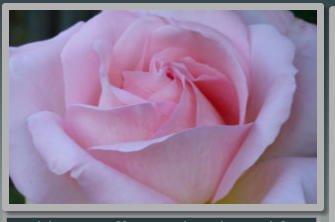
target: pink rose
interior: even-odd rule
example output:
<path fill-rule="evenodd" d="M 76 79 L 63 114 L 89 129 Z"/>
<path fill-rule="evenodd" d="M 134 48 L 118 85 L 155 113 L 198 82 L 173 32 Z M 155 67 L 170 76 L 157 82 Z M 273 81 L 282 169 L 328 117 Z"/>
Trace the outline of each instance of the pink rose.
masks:
<path fill-rule="evenodd" d="M 153 11 L 149 12 L 105 11 L 85 23 L 81 22 L 49 40 L 10 48 L 10 175 L 17 188 L 33 203 L 294 203 L 316 203 L 316 46 L 316 26 L 297 19 L 289 11 Z"/>

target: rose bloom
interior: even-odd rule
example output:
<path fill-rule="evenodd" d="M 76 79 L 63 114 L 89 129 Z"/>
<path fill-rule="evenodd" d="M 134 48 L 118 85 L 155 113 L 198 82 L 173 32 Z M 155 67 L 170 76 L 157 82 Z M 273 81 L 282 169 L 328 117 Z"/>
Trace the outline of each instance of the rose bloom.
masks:
<path fill-rule="evenodd" d="M 51 39 L 10 48 L 10 176 L 18 190 L 23 193 L 30 203 L 157 203 L 198 203 L 278 203 L 289 204 L 316 203 L 317 168 L 316 163 L 316 96 L 317 65 L 316 54 L 316 26 L 295 18 L 290 11 L 214 11 L 104 11 L 85 23 L 80 22 Z"/>

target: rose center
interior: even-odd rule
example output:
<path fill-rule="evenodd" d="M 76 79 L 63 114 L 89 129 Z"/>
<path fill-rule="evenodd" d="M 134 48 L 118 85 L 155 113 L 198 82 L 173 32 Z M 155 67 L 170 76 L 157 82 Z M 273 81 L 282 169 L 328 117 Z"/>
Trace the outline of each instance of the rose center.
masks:
<path fill-rule="evenodd" d="M 170 72 L 168 71 L 166 74 L 166 75 L 169 79 L 174 80 L 174 75 Z"/>

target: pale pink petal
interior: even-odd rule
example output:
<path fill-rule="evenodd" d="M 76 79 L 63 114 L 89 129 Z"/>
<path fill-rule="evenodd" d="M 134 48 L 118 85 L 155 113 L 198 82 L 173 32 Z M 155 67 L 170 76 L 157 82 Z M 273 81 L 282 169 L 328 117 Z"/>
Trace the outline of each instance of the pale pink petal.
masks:
<path fill-rule="evenodd" d="M 99 57 L 93 47 L 95 41 L 99 40 L 108 42 L 112 47 L 126 29 L 136 18 L 136 16 L 128 12 L 124 11 L 111 10 L 109 11 L 104 11 L 88 21 L 82 29 L 72 37 L 65 47 L 62 53 L 62 62 L 64 70 L 65 90 L 66 104 L 86 104 L 97 105 L 99 100 L 99 96 L 101 92 L 101 88 L 99 78 L 99 66 L 100 68 Z"/>
<path fill-rule="evenodd" d="M 192 22 L 197 23 L 197 25 L 188 25 L 188 27 L 194 30 L 202 32 L 208 34 L 212 34 L 212 31 L 208 29 L 210 28 L 228 37 L 229 39 L 244 57 L 245 59 L 250 57 L 250 49 L 248 37 L 249 37 L 248 31 L 247 27 L 241 19 L 235 12 L 226 10 L 151 10 L 150 13 L 162 16 L 183 22 Z M 206 30 L 204 30 L 204 27 L 208 27 Z M 198 24 L 202 25 L 204 26 L 199 26 Z M 180 25 L 180 23 L 176 23 Z"/>
<path fill-rule="evenodd" d="M 273 25 L 283 34 L 292 40 L 296 47 L 296 54 L 294 63 L 298 70 L 298 73 L 296 77 L 297 87 L 295 95 L 290 118 L 283 127 L 280 134 L 275 143 L 268 150 L 263 158 L 269 158 L 273 156 L 316 156 L 317 144 L 316 146 L 317 122 L 317 35 L 317 29 L 316 25 L 308 23 L 295 17 L 291 12 L 279 10 L 277 11 L 243 11 L 239 12 L 244 20 L 248 23 L 252 24 L 257 23 L 265 23 Z"/>
<path fill-rule="evenodd" d="M 62 115 L 64 111 L 64 101 L 63 76 L 60 55 L 62 49 L 70 37 L 82 27 L 80 23 L 61 33 L 52 39 L 31 45 L 26 45 L 22 47 L 12 48 L 10 52 L 9 71 L 10 79 L 9 106 L 10 115 L 9 168 L 9 174 L 15 185 L 22 194 L 30 201 L 34 203 L 86 203 L 87 199 L 76 189 L 76 185 L 70 180 L 63 176 L 59 176 L 55 175 L 48 170 L 46 164 L 35 149 L 32 143 L 31 138 L 26 126 L 26 119 L 30 115 L 41 110 L 49 110 Z"/>
<path fill-rule="evenodd" d="M 100 96 L 99 103 L 99 107 L 104 108 L 113 108 L 126 105 L 134 105 L 138 104 L 145 103 L 148 101 L 144 99 L 125 90 L 116 87 L 111 85 L 103 86 L 103 90 Z"/>
<path fill-rule="evenodd" d="M 299 24 L 301 25 L 305 23 L 303 20 L 295 18 L 292 12 L 285 10 L 237 10 L 236 13 L 238 14 L 245 24 L 249 25 L 258 24 L 268 24 L 274 26 L 278 31 L 287 36 L 292 28 L 293 31 L 296 27 L 294 28 L 289 27 L 291 26 L 295 26 Z"/>
<path fill-rule="evenodd" d="M 222 34 L 216 30 L 215 29 L 211 29 L 209 26 L 205 26 L 198 23 L 194 23 L 182 21 L 178 21 L 180 22 L 172 23 L 187 30 L 190 30 L 198 32 L 207 37 L 215 40 L 219 42 L 223 40 L 227 41 L 230 46 L 230 51 L 234 56 L 237 61 L 243 70 L 244 73 L 248 81 L 249 77 L 250 67 L 250 51 L 249 42 L 244 42 L 247 43 L 243 48 L 240 46 L 234 45 L 234 39 L 231 43 L 231 39 L 227 38 L 227 36 Z M 245 34 L 242 38 L 247 41 L 250 34 L 246 33 Z"/>
<path fill-rule="evenodd" d="M 100 108 L 82 105 L 70 105 L 67 109 L 64 121 L 67 133 L 81 146 L 85 148 L 92 146 L 111 144 L 141 140 L 143 140 L 151 138 L 164 121 L 169 117 L 161 112 L 161 104 L 142 103 L 137 105 L 124 106 L 119 108 L 109 109 L 102 109 Z M 172 104 L 171 110 L 175 107 Z M 167 107 L 164 104 L 164 109 Z"/>
<path fill-rule="evenodd" d="M 147 102 L 142 98 L 135 94 L 131 93 L 131 91 L 122 89 L 117 87 L 110 83 L 108 75 L 108 71 L 110 67 L 111 53 L 112 49 L 106 41 L 101 41 L 99 40 L 94 42 L 94 49 L 99 56 L 100 62 L 99 73 L 102 90 L 99 100 L 99 107 L 104 108 L 113 108 L 126 105 L 133 105 Z M 139 80 L 140 78 L 136 79 Z"/>
<path fill-rule="evenodd" d="M 145 148 L 157 143 L 163 142 L 169 138 L 175 136 L 175 134 L 170 134 L 165 136 L 151 139 L 138 141 L 133 142 L 129 142 L 121 143 L 110 145 L 105 145 L 94 147 L 90 147 L 89 150 L 108 150 L 124 152 L 129 152 L 140 151 Z"/>
<path fill-rule="evenodd" d="M 145 46 L 150 40 L 150 34 L 156 29 L 164 24 L 162 20 L 157 17 L 151 16 L 145 16 L 139 18 L 132 24 L 131 24 L 116 43 L 113 50 L 110 63 L 109 76 L 110 80 L 113 85 L 120 86 L 122 85 L 122 73 L 125 71 L 140 70 L 137 68 L 145 52 Z"/>
<path fill-rule="evenodd" d="M 150 61 L 145 61 L 148 65 L 149 63 L 149 71 L 155 73 L 159 73 L 162 64 L 170 62 L 175 62 L 180 60 L 180 58 L 183 58 L 189 56 L 188 54 L 188 50 L 186 49 L 180 48 L 176 48 L 170 47 L 172 48 L 166 48 L 161 50 L 156 53 L 151 57 Z"/>
<path fill-rule="evenodd" d="M 187 69 L 191 72 L 194 77 L 194 82 L 200 90 L 214 106 L 223 118 L 226 124 L 234 124 L 238 123 L 239 115 L 239 104 L 238 99 L 235 88 L 232 82 L 223 74 L 212 68 L 207 65 L 199 63 L 188 57 L 181 59 L 181 62 L 186 65 Z"/>
<path fill-rule="evenodd" d="M 233 87 L 230 82 L 226 81 L 224 78 L 210 77 L 203 76 L 194 82 L 197 86 L 219 112 L 226 124 L 236 124 L 239 118 L 238 113 L 239 113 L 238 102 L 237 96 Z"/>
<path fill-rule="evenodd" d="M 36 148 L 48 165 L 49 169 L 54 173 L 59 175 L 66 174 L 71 178 L 76 180 L 78 188 L 82 190 L 92 203 L 110 204 L 135 203 L 174 203 L 171 199 L 144 185 L 124 174 L 94 159 L 78 145 L 65 133 L 61 119 L 53 113 L 49 112 L 40 112 L 29 117 L 28 125 Z"/>
<path fill-rule="evenodd" d="M 247 77 L 237 58 L 233 48 L 227 39 L 221 37 L 220 41 L 205 36 L 200 33 L 188 30 L 176 26 L 166 25 L 159 28 L 153 32 L 143 60 L 149 62 L 144 67 L 149 70 L 150 63 L 150 59 L 157 53 L 167 48 L 183 48 L 184 52 L 187 52 L 187 55 L 197 61 L 205 64 L 216 69 L 220 72 L 225 74 L 226 76 L 233 84 L 237 93 L 239 104 L 239 123 L 243 123 L 245 118 L 245 114 L 248 97 L 248 92 Z"/>
<path fill-rule="evenodd" d="M 231 191 L 225 198 L 219 201 L 219 203 L 226 204 L 317 204 L 317 162 L 316 158 L 276 158 L 258 163 L 250 169 L 240 178 Z"/>
<path fill-rule="evenodd" d="M 196 110 L 195 108 L 196 116 L 196 126 L 215 125 L 220 125 L 224 124 L 224 122 L 222 118 L 215 108 L 196 86 L 193 83 L 192 86 L 195 96 L 196 104 Z"/>
<path fill-rule="evenodd" d="M 143 183 L 176 200 L 180 203 L 204 203 L 208 202 L 214 193 L 220 179 L 223 173 L 231 161 L 233 156 L 249 131 L 250 125 L 243 125 L 239 126 L 208 126 L 189 129 L 179 133 L 160 138 L 150 141 L 144 141 L 127 144 L 117 144 L 110 146 L 95 147 L 91 149 L 91 153 L 96 158 Z"/>
<path fill-rule="evenodd" d="M 151 95 L 148 99 L 148 101 L 155 102 L 163 101 L 170 102 L 178 103 L 180 99 L 182 92 L 182 85 L 179 80 L 175 79 L 168 84 L 164 87 Z"/>
<path fill-rule="evenodd" d="M 183 89 L 179 102 L 169 117 L 169 118 L 158 130 L 155 134 L 154 137 L 159 137 L 164 136 L 168 134 L 175 133 L 182 130 L 189 128 L 195 127 L 196 125 L 196 116 L 194 112 L 196 108 L 196 104 L 195 97 L 193 90 L 189 84 L 184 82 L 183 85 Z"/>
<path fill-rule="evenodd" d="M 213 201 L 215 202 L 224 197 L 229 191 L 238 178 L 242 175 L 245 170 L 252 166 L 270 144 L 273 143 L 279 132 L 282 125 L 289 117 L 295 89 L 295 76 L 296 70 L 293 65 L 294 53 L 295 49 L 293 43 L 270 26 L 266 25 L 254 25 L 250 27 L 251 52 L 251 63 L 252 67 L 251 78 L 251 95 L 248 107 L 248 121 L 255 121 L 255 125 L 251 130 L 248 137 L 244 142 L 239 151 L 230 165 L 228 170 L 223 177 Z"/>
<path fill-rule="evenodd" d="M 150 97 L 151 95 L 159 90 L 171 82 L 171 79 L 164 74 L 147 72 L 137 71 L 125 71 L 123 74 L 124 79 L 123 84 L 123 89 L 128 91 L 136 95 L 141 97 L 146 98 Z"/>
<path fill-rule="evenodd" d="M 194 78 L 195 79 L 199 78 L 201 76 L 206 75 L 204 76 L 219 77 L 217 78 L 221 77 L 225 79 L 225 81 L 229 81 L 229 80 L 225 74 L 221 73 L 212 67 L 211 67 L 206 64 L 200 63 L 194 60 L 193 58 L 189 57 L 186 54 L 186 56 L 178 60 L 185 65 Z"/>

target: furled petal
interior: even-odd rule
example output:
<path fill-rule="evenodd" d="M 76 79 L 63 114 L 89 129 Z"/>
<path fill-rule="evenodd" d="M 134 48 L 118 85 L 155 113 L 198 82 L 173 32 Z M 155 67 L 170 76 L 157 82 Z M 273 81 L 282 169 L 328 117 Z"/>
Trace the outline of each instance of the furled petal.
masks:
<path fill-rule="evenodd" d="M 238 100 L 234 89 L 231 82 L 227 81 L 223 78 L 219 77 L 212 77 L 202 76 L 194 82 L 201 91 L 208 99 L 222 116 L 224 121 L 228 124 L 232 124 L 236 123 L 239 117 L 238 114 Z"/>
<path fill-rule="evenodd" d="M 18 190 L 30 201 L 34 203 L 86 203 L 87 199 L 76 189 L 76 185 L 70 180 L 64 176 L 55 175 L 48 170 L 45 163 L 33 146 L 30 135 L 27 129 L 26 122 L 27 117 L 33 113 L 43 110 L 49 110 L 62 115 L 64 111 L 64 99 L 63 76 L 60 58 L 60 53 L 68 39 L 82 27 L 81 22 L 49 40 L 38 43 L 30 44 L 20 47 L 10 49 L 10 59 L 9 63 L 10 75 L 10 88 L 9 99 L 10 105 L 9 109 L 10 129 L 9 168 L 10 176 Z"/>
<path fill-rule="evenodd" d="M 92 146 L 111 144 L 141 140 L 143 140 L 151 138 L 160 126 L 168 117 L 162 109 L 167 109 L 169 105 L 171 106 L 169 112 L 173 111 L 175 104 L 161 104 L 142 103 L 137 105 L 124 106 L 119 108 L 109 109 L 104 109 L 82 105 L 72 105 L 68 107 L 65 117 L 65 126 L 68 134 L 81 146 L 85 148 Z"/>
<path fill-rule="evenodd" d="M 124 79 L 123 84 L 123 89 L 124 89 L 136 95 L 146 98 L 150 97 L 151 95 L 159 90 L 168 84 L 171 80 L 166 75 L 162 74 L 146 72 L 138 71 L 125 71 L 123 74 Z"/>
<path fill-rule="evenodd" d="M 154 137 L 159 137 L 164 136 L 168 134 L 175 133 L 182 130 L 194 127 L 196 126 L 196 116 L 194 112 L 196 108 L 196 103 L 194 93 L 190 85 L 189 84 L 184 82 L 183 85 L 183 91 L 182 91 L 180 99 L 178 103 L 166 122 L 161 126 L 155 134 Z"/>
<path fill-rule="evenodd" d="M 112 84 L 118 86 L 122 85 L 122 75 L 124 71 L 140 70 L 138 67 L 141 60 L 145 51 L 145 46 L 150 40 L 150 36 L 153 31 L 164 24 L 162 20 L 157 17 L 153 16 L 146 16 L 138 18 L 134 23 L 129 26 L 116 43 L 112 53 L 110 64 L 109 77 Z"/>
<path fill-rule="evenodd" d="M 178 103 L 182 94 L 182 85 L 179 80 L 175 79 L 171 81 L 165 86 L 156 92 L 151 95 L 148 99 L 148 101 L 155 102 L 164 101 L 169 102 Z"/>
<path fill-rule="evenodd" d="M 101 95 L 100 95 L 98 107 L 103 108 L 113 108 L 126 105 L 133 105 L 147 102 L 146 100 L 132 93 L 128 90 L 122 89 L 110 83 L 108 75 L 108 71 L 110 67 L 111 53 L 113 49 L 108 43 L 107 41 L 97 40 L 93 42 L 93 48 L 99 57 L 100 64 L 99 67 L 99 76 L 102 89 Z"/>
<path fill-rule="evenodd" d="M 145 61 L 147 66 L 149 63 L 149 71 L 155 73 L 159 73 L 162 64 L 171 62 L 175 62 L 180 60 L 180 58 L 183 58 L 189 56 L 188 54 L 188 50 L 183 48 L 179 48 L 169 47 L 171 48 L 166 48 L 161 50 L 156 53 L 151 57 L 150 61 Z"/>
<path fill-rule="evenodd" d="M 248 40 L 248 28 L 241 19 L 235 12 L 226 10 L 151 10 L 150 13 L 181 21 L 184 22 L 194 22 L 194 25 L 189 24 L 188 27 L 194 30 L 202 32 L 207 34 L 212 33 L 208 28 L 212 28 L 214 30 L 228 37 L 229 39 L 244 57 L 245 59 L 249 58 L 250 54 L 250 48 Z M 196 23 L 204 26 L 195 25 Z M 204 27 L 209 27 L 205 30 L 204 31 Z"/>
<path fill-rule="evenodd" d="M 238 178 L 242 175 L 245 170 L 252 166 L 270 144 L 273 143 L 279 132 L 282 125 L 289 117 L 295 89 L 295 76 L 296 70 L 293 65 L 294 53 L 295 49 L 293 43 L 288 39 L 282 35 L 272 27 L 267 25 L 252 25 L 250 28 L 251 52 L 251 95 L 248 106 L 247 115 L 247 120 L 256 122 L 254 126 L 251 130 L 248 137 L 235 157 L 230 165 L 228 170 L 223 177 L 214 199 L 215 202 L 224 197 L 229 191 Z"/>
<path fill-rule="evenodd" d="M 223 118 L 226 124 L 233 124 L 238 122 L 239 116 L 239 103 L 235 88 L 233 84 L 224 74 L 219 72 L 213 68 L 207 65 L 203 64 L 197 62 L 191 58 L 187 57 L 188 58 L 182 58 L 181 61 L 187 68 L 191 72 L 195 79 L 193 80 L 195 84 L 200 90 L 214 106 Z"/>
<path fill-rule="evenodd" d="M 317 37 L 317 32 L 316 25 L 308 23 L 300 19 L 295 18 L 291 12 L 279 10 L 277 11 L 240 11 L 239 13 L 245 21 L 249 24 L 265 23 L 273 25 L 282 33 L 292 40 L 296 47 L 296 54 L 294 63 L 298 70 L 298 74 L 296 77 L 297 87 L 292 107 L 292 111 L 289 119 L 282 128 L 280 134 L 275 143 L 268 150 L 265 154 L 264 158 L 271 158 L 271 156 L 316 156 L 317 144 L 316 146 L 317 124 Z"/>
<path fill-rule="evenodd" d="M 165 25 L 155 30 L 152 34 L 150 44 L 149 43 L 143 60 L 149 62 L 144 67 L 149 67 L 151 58 L 159 52 L 167 48 L 182 48 L 187 55 L 197 61 L 205 64 L 216 69 L 220 72 L 225 74 L 227 78 L 231 81 L 235 88 L 238 97 L 239 105 L 239 120 L 234 124 L 244 123 L 246 108 L 248 97 L 248 92 L 247 77 L 243 70 L 229 41 L 223 37 L 219 40 L 210 38 L 203 35 L 201 33 L 185 29 L 177 26 L 169 25 Z"/>
<path fill-rule="evenodd" d="M 99 70 L 100 64 L 98 55 L 95 51 L 93 46 L 95 41 L 99 40 L 108 42 L 112 47 L 126 29 L 137 17 L 131 13 L 124 11 L 111 10 L 109 11 L 104 11 L 88 21 L 83 28 L 70 39 L 66 45 L 61 55 L 64 72 L 65 90 L 65 98 L 67 104 L 84 104 L 97 105 L 99 100 L 101 89 L 99 78 Z"/>
<path fill-rule="evenodd" d="M 126 105 L 132 105 L 144 103 L 148 102 L 144 99 L 125 90 L 119 88 L 112 85 L 107 85 L 103 87 L 103 90 L 100 96 L 99 103 L 99 107 L 102 108 L 113 108 Z"/>
<path fill-rule="evenodd" d="M 236 151 L 248 133 L 251 125 L 242 125 L 240 126 L 211 126 L 199 127 L 186 130 L 179 133 L 156 139 L 149 141 L 143 141 L 124 144 L 117 144 L 110 146 L 93 147 L 91 150 L 93 156 L 107 164 L 153 188 L 181 203 L 204 203 L 209 201 L 213 194 L 223 173 L 231 161 Z"/>
<path fill-rule="evenodd" d="M 196 126 L 215 125 L 220 125 L 224 124 L 224 121 L 220 115 L 215 108 L 209 101 L 202 93 L 193 83 L 192 86 L 195 95 L 196 105 L 196 110 L 195 108 L 196 116 Z"/>
<path fill-rule="evenodd" d="M 59 175 L 67 174 L 70 177 L 76 180 L 83 193 L 87 196 L 92 203 L 110 204 L 133 203 L 173 203 L 173 201 L 165 196 L 110 167 L 94 159 L 78 145 L 65 133 L 61 119 L 53 113 L 49 112 L 39 112 L 29 117 L 28 126 L 33 139 L 34 145 L 52 172 Z"/>
<path fill-rule="evenodd" d="M 258 163 L 249 170 L 241 177 L 227 196 L 218 203 L 226 204 L 305 204 L 317 204 L 317 162 L 316 158 L 292 158 L 283 157 L 281 158 L 269 159 L 269 160 Z"/>
<path fill-rule="evenodd" d="M 229 80 L 225 74 L 221 73 L 215 69 L 214 68 L 202 63 L 196 62 L 193 58 L 186 56 L 182 58 L 181 57 L 180 62 L 184 64 L 192 75 L 195 80 L 202 76 L 217 77 L 219 78 L 220 77 L 224 78 L 226 81 L 230 81 Z"/>

